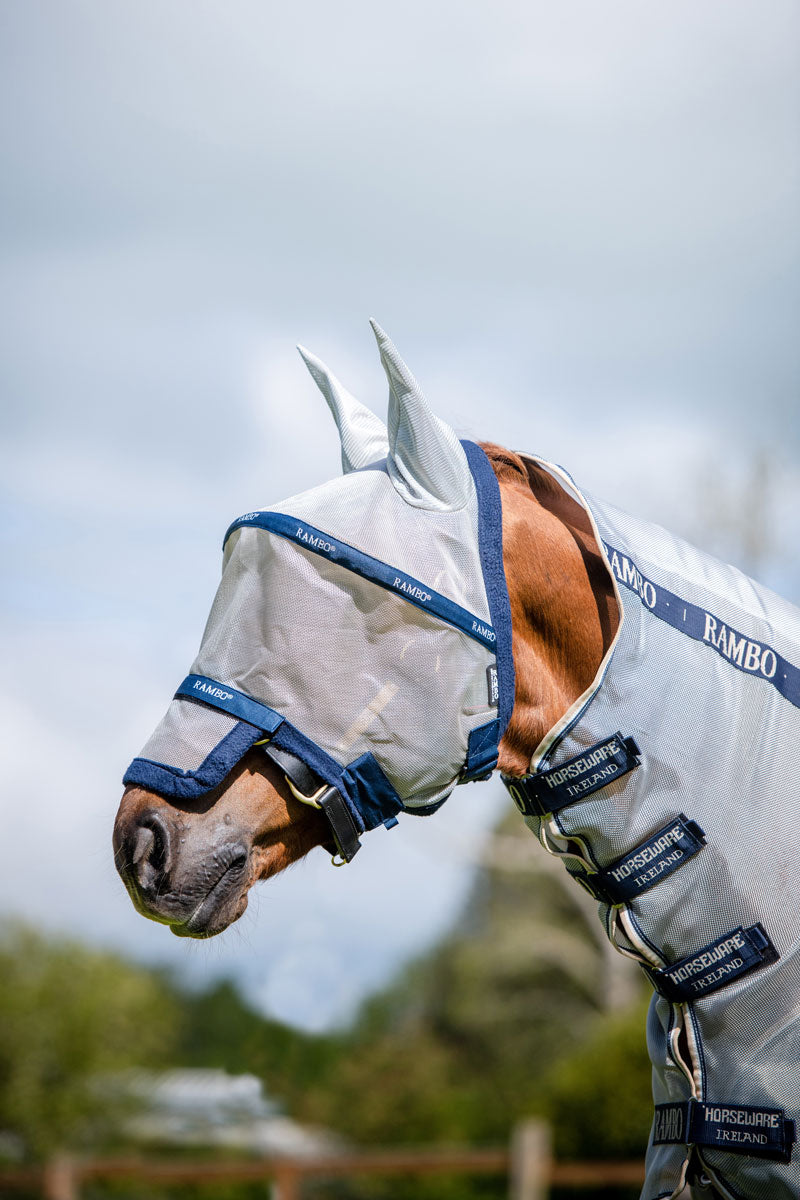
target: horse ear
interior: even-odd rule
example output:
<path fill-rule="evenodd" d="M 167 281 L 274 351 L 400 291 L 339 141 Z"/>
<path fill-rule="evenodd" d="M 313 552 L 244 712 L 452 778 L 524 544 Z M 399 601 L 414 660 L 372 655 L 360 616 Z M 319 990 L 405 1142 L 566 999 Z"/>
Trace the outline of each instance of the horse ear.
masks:
<path fill-rule="evenodd" d="M 387 456 L 389 449 L 387 430 L 382 421 L 358 401 L 339 381 L 322 362 L 303 347 L 298 345 L 298 350 L 312 377 L 325 397 L 340 434 L 342 467 L 345 474 L 358 469 Z"/>
<path fill-rule="evenodd" d="M 415 379 L 404 363 L 390 339 L 375 321 L 370 320 L 390 389 L 388 416 L 389 444 L 387 467 L 394 486 L 406 501 L 416 506 L 448 510 L 460 509 L 467 503 L 473 485 L 471 474 L 464 451 L 454 431 L 432 413 Z"/>

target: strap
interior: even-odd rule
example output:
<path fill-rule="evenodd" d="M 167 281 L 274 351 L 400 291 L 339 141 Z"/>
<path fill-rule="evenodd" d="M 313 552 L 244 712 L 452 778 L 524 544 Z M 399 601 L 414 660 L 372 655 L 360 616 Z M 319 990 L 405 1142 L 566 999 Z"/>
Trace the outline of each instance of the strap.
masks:
<path fill-rule="evenodd" d="M 525 816 L 542 816 L 559 811 L 565 807 L 581 800 L 638 767 L 641 753 L 634 739 L 617 733 L 553 768 L 520 778 L 503 776 L 503 781 L 516 805 Z"/>
<path fill-rule="evenodd" d="M 189 698 L 218 709 L 247 722 L 259 729 L 270 734 L 274 733 L 285 719 L 273 709 L 231 686 L 201 675 L 188 675 L 175 692 L 175 697 Z"/>
<path fill-rule="evenodd" d="M 685 1102 L 656 1105 L 653 1132 L 653 1144 L 693 1144 L 739 1154 L 785 1162 L 790 1162 L 796 1136 L 795 1121 L 786 1118 L 783 1109 L 762 1108 L 755 1106 L 744 1106 L 712 1101 L 689 1100 Z"/>
<path fill-rule="evenodd" d="M 599 901 L 612 905 L 627 903 L 679 869 L 705 846 L 704 832 L 698 824 L 681 813 L 674 820 L 663 826 L 642 843 L 607 867 L 595 873 L 576 875 L 577 881 Z"/>
<path fill-rule="evenodd" d="M 292 542 L 312 553 L 319 555 L 391 592 L 449 624 L 490 650 L 495 651 L 497 639 L 494 629 L 488 621 L 477 616 L 424 583 L 297 518 L 279 512 L 257 511 L 245 514 L 232 523 L 225 534 L 224 544 L 233 532 L 243 527 L 260 528 Z"/>
<path fill-rule="evenodd" d="M 388 828 L 397 824 L 396 813 L 403 809 L 399 799 L 372 755 L 364 755 L 346 768 L 341 776 L 342 789 L 330 785 L 316 803 L 328 821 L 335 845 L 345 862 L 350 862 L 360 848 L 360 832 L 348 805 L 344 791 L 356 809 L 367 832 L 382 823 Z M 326 782 L 297 756 L 268 742 L 262 749 L 285 774 L 297 790 L 305 796 L 315 795 Z"/>
<path fill-rule="evenodd" d="M 345 800 L 341 793 L 335 787 L 329 787 L 325 794 L 320 798 L 320 808 L 327 819 L 342 858 L 349 863 L 353 859 L 360 848 L 359 833 Z"/>
<path fill-rule="evenodd" d="M 459 784 L 488 779 L 497 765 L 498 757 L 498 745 L 500 734 L 500 723 L 497 718 L 470 731 L 468 739 L 468 749 L 466 761 L 458 780 Z"/>
<path fill-rule="evenodd" d="M 739 927 L 691 955 L 661 969 L 643 967 L 657 992 L 671 1001 L 681 1003 L 695 1000 L 718 990 L 744 975 L 776 961 L 780 957 L 761 924 L 757 924 L 745 929 Z"/>
<path fill-rule="evenodd" d="M 269 742 L 261 746 L 265 754 L 270 757 L 303 796 L 309 797 L 318 792 L 324 782 L 308 765 L 295 755 Z"/>
<path fill-rule="evenodd" d="M 176 691 L 176 696 L 192 698 L 237 717 L 270 734 L 276 733 L 280 746 L 271 740 L 262 747 L 303 795 L 312 796 L 327 782 L 328 790 L 318 801 L 327 818 L 342 857 L 349 863 L 360 847 L 359 834 L 383 823 L 388 829 L 397 824 L 397 814 L 403 806 L 395 790 L 372 754 L 368 753 L 343 768 L 310 739 L 306 738 L 277 712 L 228 685 L 204 676 L 189 675 Z M 307 758 L 326 774 L 322 775 L 308 765 Z"/>

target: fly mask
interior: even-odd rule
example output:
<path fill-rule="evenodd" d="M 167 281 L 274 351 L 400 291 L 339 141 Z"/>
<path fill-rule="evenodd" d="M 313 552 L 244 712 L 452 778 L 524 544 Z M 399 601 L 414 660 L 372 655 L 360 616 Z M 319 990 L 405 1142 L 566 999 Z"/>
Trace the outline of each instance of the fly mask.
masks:
<path fill-rule="evenodd" d="M 388 428 L 349 394 L 320 361 L 300 349 L 333 414 L 341 437 L 343 477 L 266 509 L 250 511 L 233 522 L 225 536 L 222 578 L 196 659 L 163 718 L 123 780 L 169 798 L 191 801 L 219 785 L 251 746 L 262 744 L 284 772 L 295 795 L 322 809 L 330 824 L 332 845 L 346 862 L 358 851 L 360 834 L 381 824 L 393 825 L 400 810 L 428 814 L 445 800 L 455 784 L 487 776 L 497 763 L 497 746 L 510 716 L 514 687 L 509 600 L 503 571 L 500 496 L 495 475 L 478 445 L 459 441 L 451 428 L 432 414 L 417 384 L 385 333 L 372 323 L 389 386 Z"/>

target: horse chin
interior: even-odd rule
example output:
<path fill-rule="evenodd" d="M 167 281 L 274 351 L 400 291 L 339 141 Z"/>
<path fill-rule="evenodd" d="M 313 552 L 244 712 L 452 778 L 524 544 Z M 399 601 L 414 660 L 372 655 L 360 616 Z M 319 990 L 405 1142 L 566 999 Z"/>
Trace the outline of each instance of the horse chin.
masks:
<path fill-rule="evenodd" d="M 279 769 L 259 751 L 252 751 L 220 786 L 192 802 L 171 801 L 145 789 L 128 786 L 122 798 L 114 827 L 113 840 L 116 867 L 139 914 L 169 927 L 176 936 L 206 939 L 219 934 L 241 916 L 247 907 L 249 886 L 280 871 L 328 838 L 327 823 L 322 814 L 294 800 Z"/>
<path fill-rule="evenodd" d="M 254 879 L 255 856 L 249 831 L 229 821 L 214 819 L 212 828 L 208 828 L 208 819 L 172 810 L 151 794 L 130 792 L 123 799 L 114 832 L 116 865 L 135 908 L 142 916 L 167 926 L 178 936 L 205 939 L 220 933 L 241 915 L 247 906 L 247 892 Z"/>
<path fill-rule="evenodd" d="M 243 890 L 230 889 L 231 895 L 226 893 L 224 876 L 209 892 L 185 921 L 170 923 L 170 930 L 176 936 L 201 940 L 213 937 L 221 933 L 237 920 L 246 910 L 248 902 L 248 891 L 246 886 Z"/>

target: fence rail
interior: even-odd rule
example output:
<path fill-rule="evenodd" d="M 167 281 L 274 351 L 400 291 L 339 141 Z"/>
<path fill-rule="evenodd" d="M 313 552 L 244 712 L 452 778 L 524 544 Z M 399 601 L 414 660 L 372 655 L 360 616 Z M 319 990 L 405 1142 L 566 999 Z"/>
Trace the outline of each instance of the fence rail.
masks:
<path fill-rule="evenodd" d="M 120 1158 L 95 1159 L 57 1158 L 42 1167 L 0 1171 L 0 1194 L 5 1195 L 17 1190 L 35 1190 L 46 1200 L 80 1200 L 82 1185 L 91 1181 L 128 1179 L 163 1184 L 263 1181 L 272 1183 L 272 1200 L 301 1200 L 303 1180 L 315 1177 L 344 1177 L 358 1175 L 429 1175 L 435 1173 L 492 1174 L 509 1176 L 509 1200 L 546 1200 L 552 1187 L 594 1188 L 642 1184 L 645 1175 L 641 1162 L 556 1162 L 551 1158 L 549 1127 L 538 1121 L 526 1121 L 515 1128 L 509 1147 L 403 1148 L 349 1151 L 311 1158 L 272 1157 L 239 1161 Z"/>

